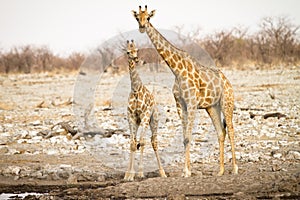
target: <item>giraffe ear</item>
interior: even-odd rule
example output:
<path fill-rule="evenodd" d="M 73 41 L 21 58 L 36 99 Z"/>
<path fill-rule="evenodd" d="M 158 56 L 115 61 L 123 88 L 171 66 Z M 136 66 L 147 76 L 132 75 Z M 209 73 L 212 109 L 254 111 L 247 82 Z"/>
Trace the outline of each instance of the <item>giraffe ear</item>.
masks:
<path fill-rule="evenodd" d="M 131 11 L 134 17 L 137 18 L 137 12 L 133 10 Z"/>
<path fill-rule="evenodd" d="M 149 17 L 153 17 L 155 14 L 156 10 L 152 10 L 149 15 Z"/>

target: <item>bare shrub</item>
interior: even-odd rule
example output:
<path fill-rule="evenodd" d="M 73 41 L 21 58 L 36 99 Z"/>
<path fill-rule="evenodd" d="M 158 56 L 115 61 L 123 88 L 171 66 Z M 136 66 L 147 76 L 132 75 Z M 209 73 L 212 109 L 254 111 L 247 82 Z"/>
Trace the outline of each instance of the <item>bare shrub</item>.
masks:
<path fill-rule="evenodd" d="M 261 55 L 261 58 L 257 57 L 257 61 L 258 60 L 271 65 L 286 64 L 296 64 L 299 60 L 299 51 L 297 55 L 297 48 L 299 48 L 299 40 L 297 37 L 297 31 L 299 30 L 299 26 L 294 25 L 289 18 L 285 17 L 277 17 L 273 18 L 269 17 L 265 17 L 267 18 L 263 18 L 259 25 L 260 27 L 260 31 L 253 38 L 257 45 L 258 54 L 256 55 Z"/>
<path fill-rule="evenodd" d="M 53 55 L 53 54 L 47 46 L 36 47 L 28 45 L 24 45 L 26 46 L 15 47 L 11 49 L 7 52 L 0 52 L 0 73 L 37 73 L 41 72 L 62 71 L 60 70 L 70 71 L 79 69 L 80 66 L 83 61 L 85 56 L 80 53 L 74 53 L 67 57 L 66 58 L 58 56 Z"/>
<path fill-rule="evenodd" d="M 232 36 L 232 31 L 219 31 L 211 35 L 208 35 L 202 42 L 203 47 L 207 50 L 210 54 L 215 59 L 216 65 L 222 65 L 220 66 L 228 65 L 232 59 L 232 57 L 231 53 L 234 43 L 233 34 Z"/>
<path fill-rule="evenodd" d="M 272 67 L 281 65 L 284 66 L 294 66 L 300 63 L 300 45 L 299 36 L 297 33 L 300 27 L 293 24 L 288 17 L 267 17 L 262 19 L 259 25 L 260 30 L 250 35 L 247 28 L 237 27 L 227 30 L 221 30 L 202 38 L 194 38 L 194 40 L 208 52 L 218 66 L 226 66 L 243 68 L 248 65 L 254 65 L 258 67 Z M 180 30 L 180 27 L 176 27 L 178 32 L 183 32 Z"/>

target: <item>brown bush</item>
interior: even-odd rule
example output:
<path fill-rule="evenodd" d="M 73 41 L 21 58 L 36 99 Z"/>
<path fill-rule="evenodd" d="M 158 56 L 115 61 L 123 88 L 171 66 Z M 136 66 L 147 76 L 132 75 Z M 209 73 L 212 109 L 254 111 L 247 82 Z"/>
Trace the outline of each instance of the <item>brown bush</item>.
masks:
<path fill-rule="evenodd" d="M 27 73 L 46 72 L 66 70 L 67 71 L 77 70 L 80 66 L 84 59 L 84 55 L 79 53 L 74 53 L 66 58 L 56 56 L 46 47 L 35 47 L 28 45 L 24 46 L 16 47 L 5 53 L 2 52 L 0 55 L 0 73 Z"/>
<path fill-rule="evenodd" d="M 278 17 L 272 18 L 268 17 L 262 19 L 259 25 L 260 29 L 259 31 L 253 34 L 247 34 L 247 29 L 238 28 L 234 28 L 228 31 L 219 31 L 200 40 L 198 42 L 213 58 L 218 66 L 230 66 L 235 65 L 239 66 L 246 65 L 250 63 L 257 66 L 268 67 L 283 65 L 287 66 L 292 65 L 296 65 L 300 63 L 300 43 L 297 33 L 299 26 L 293 25 L 287 17 Z"/>

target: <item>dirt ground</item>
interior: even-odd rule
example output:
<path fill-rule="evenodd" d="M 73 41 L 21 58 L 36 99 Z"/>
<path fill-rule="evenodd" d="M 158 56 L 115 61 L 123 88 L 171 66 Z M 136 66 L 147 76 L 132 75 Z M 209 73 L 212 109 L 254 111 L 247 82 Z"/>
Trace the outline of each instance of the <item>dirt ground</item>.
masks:
<path fill-rule="evenodd" d="M 159 143 L 163 165 L 168 178 L 160 178 L 156 166 L 151 148 L 146 149 L 145 168 L 145 178 L 136 178 L 131 182 L 124 181 L 123 177 L 128 164 L 129 134 L 126 118 L 126 103 L 130 85 L 128 76 L 123 74 L 113 75 L 108 73 L 102 75 L 95 91 L 95 109 L 96 123 L 107 132 L 103 135 L 96 133 L 73 139 L 70 131 L 62 127 L 61 122 L 67 123 L 76 130 L 76 120 L 72 108 L 74 102 L 74 84 L 78 78 L 77 74 L 48 74 L 0 75 L 0 199 L 141 199 L 300 199 L 300 67 L 289 69 L 265 70 L 223 70 L 233 85 L 235 92 L 235 100 L 234 123 L 236 135 L 236 146 L 239 175 L 231 175 L 231 154 L 228 139 L 226 139 L 225 174 L 220 177 L 216 176 L 218 169 L 218 145 L 215 131 L 205 111 L 198 111 L 198 120 L 193 131 L 193 140 L 191 152 L 192 168 L 192 176 L 188 178 L 181 178 L 183 163 L 183 148 L 180 125 L 170 88 L 174 79 L 169 71 L 162 71 L 154 80 L 153 73 L 143 68 L 144 83 L 156 94 L 161 113 L 159 129 Z"/>

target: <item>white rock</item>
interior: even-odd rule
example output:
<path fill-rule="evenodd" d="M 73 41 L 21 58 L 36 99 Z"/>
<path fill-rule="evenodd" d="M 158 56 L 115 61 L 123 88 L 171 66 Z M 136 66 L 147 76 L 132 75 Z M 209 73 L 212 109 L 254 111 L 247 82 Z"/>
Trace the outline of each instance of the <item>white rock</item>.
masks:
<path fill-rule="evenodd" d="M 43 141 L 43 137 L 41 136 L 35 136 L 30 140 L 34 143 L 41 142 Z"/>
<path fill-rule="evenodd" d="M 262 155 L 263 160 L 271 160 L 273 158 L 269 155 Z"/>
<path fill-rule="evenodd" d="M 277 142 L 279 143 L 277 144 L 284 146 L 285 146 L 289 145 L 288 141 L 284 141 L 282 140 Z"/>
<path fill-rule="evenodd" d="M 259 155 L 255 154 L 250 154 L 249 159 L 249 161 L 255 162 L 259 161 Z"/>
<path fill-rule="evenodd" d="M 9 128 L 7 129 L 12 128 L 14 127 L 14 124 L 5 124 L 5 128 Z"/>
<path fill-rule="evenodd" d="M 269 127 L 273 128 L 276 124 L 274 123 L 276 122 L 271 121 L 267 121 L 266 125 Z"/>
<path fill-rule="evenodd" d="M 274 132 L 268 132 L 270 131 L 266 132 L 266 136 L 270 138 L 272 138 L 276 137 L 276 133 Z"/>
<path fill-rule="evenodd" d="M 22 131 L 21 132 L 21 138 L 25 138 L 28 139 L 26 138 L 29 134 L 28 131 L 24 130 Z"/>
<path fill-rule="evenodd" d="M 33 173 L 32 172 L 31 176 L 36 177 L 38 179 L 43 179 L 47 178 L 47 175 L 42 175 L 44 174 L 40 171 L 38 171 Z"/>
<path fill-rule="evenodd" d="M 66 164 L 63 164 L 59 165 L 59 168 L 63 168 L 61 169 L 66 168 L 71 168 L 72 166 L 73 165 Z"/>
<path fill-rule="evenodd" d="M 8 137 L 12 135 L 8 132 L 4 132 L 0 134 L 2 135 L 0 136 L 7 137 Z"/>
<path fill-rule="evenodd" d="M 84 153 L 85 152 L 85 148 L 80 149 L 82 148 L 78 148 L 78 150 L 76 150 L 76 153 Z"/>
<path fill-rule="evenodd" d="M 30 131 L 29 134 L 33 137 L 37 136 L 40 131 L 32 130 L 34 131 Z"/>
<path fill-rule="evenodd" d="M 287 157 L 289 159 L 293 159 L 300 160 L 300 152 L 296 151 L 289 151 Z"/>
<path fill-rule="evenodd" d="M 275 158 L 281 158 L 282 156 L 282 154 L 280 153 L 276 153 L 272 156 Z"/>
<path fill-rule="evenodd" d="M 59 139 L 55 136 L 53 137 L 51 137 L 50 140 L 51 144 L 55 144 L 59 143 Z"/>
<path fill-rule="evenodd" d="M 79 151 L 84 151 L 85 147 L 86 146 L 80 145 L 79 145 L 77 149 Z"/>
<path fill-rule="evenodd" d="M 20 139 L 18 140 L 17 141 L 18 144 L 26 143 L 27 140 L 25 139 Z"/>
<path fill-rule="evenodd" d="M 59 151 L 55 149 L 49 149 L 46 153 L 49 155 L 54 155 L 59 153 Z"/>
<path fill-rule="evenodd" d="M 20 151 L 19 151 L 15 149 L 10 148 L 8 153 L 6 154 L 11 154 L 12 155 L 16 154 L 20 154 Z"/>
<path fill-rule="evenodd" d="M 41 121 L 40 120 L 36 120 L 30 123 L 29 124 L 29 125 L 36 126 L 42 125 Z"/>
<path fill-rule="evenodd" d="M 57 138 L 60 142 L 61 144 L 70 145 L 74 144 L 75 140 L 71 140 L 67 137 L 66 136 L 68 135 L 63 136 L 65 137 L 57 136 Z"/>
<path fill-rule="evenodd" d="M 29 177 L 33 170 L 29 167 L 27 166 L 23 166 L 21 169 L 19 176 L 22 177 Z"/>
<path fill-rule="evenodd" d="M 40 151 L 35 151 L 31 154 L 36 155 L 37 155 L 41 153 Z"/>
<path fill-rule="evenodd" d="M 66 133 L 66 130 L 62 128 L 58 128 L 54 130 L 53 130 L 55 135 L 58 135 Z"/>
<path fill-rule="evenodd" d="M 240 158 L 242 157 L 240 152 L 236 152 L 235 155 L 236 153 L 236 159 L 238 160 L 242 159 Z"/>
<path fill-rule="evenodd" d="M 0 135 L 0 145 L 7 145 L 9 143 L 10 139 L 7 135 L 6 137 L 3 133 L 3 135 Z"/>
<path fill-rule="evenodd" d="M 279 150 L 281 148 L 279 146 L 275 146 L 273 143 L 271 149 L 274 150 Z"/>
<path fill-rule="evenodd" d="M 12 174 L 19 175 L 19 174 L 21 170 L 21 168 L 17 166 L 9 166 L 9 168 Z"/>

